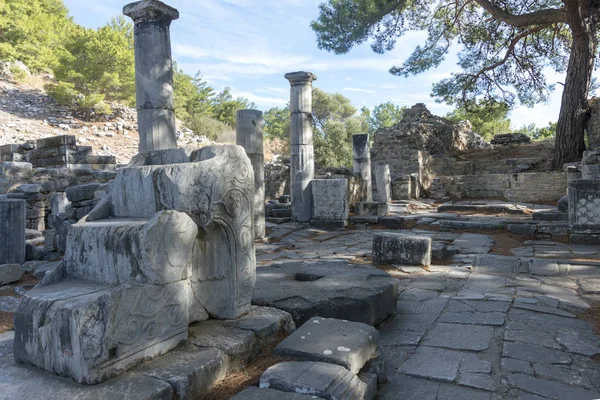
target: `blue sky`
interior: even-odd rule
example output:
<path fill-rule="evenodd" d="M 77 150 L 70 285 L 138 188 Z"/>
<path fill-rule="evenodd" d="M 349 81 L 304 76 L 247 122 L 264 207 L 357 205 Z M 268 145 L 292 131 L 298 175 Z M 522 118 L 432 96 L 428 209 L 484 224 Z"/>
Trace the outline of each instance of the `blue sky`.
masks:
<path fill-rule="evenodd" d="M 375 54 L 367 44 L 354 49 L 348 54 L 338 56 L 318 49 L 315 34 L 310 28 L 310 22 L 318 17 L 318 5 L 325 0 L 172 0 L 166 2 L 180 11 L 180 19 L 173 22 L 171 36 L 174 59 L 183 70 L 192 75 L 200 70 L 205 80 L 218 90 L 230 85 L 235 96 L 243 96 L 255 102 L 260 110 L 265 110 L 274 106 L 284 106 L 289 98 L 289 84 L 282 76 L 287 72 L 306 70 L 315 73 L 318 78 L 315 86 L 329 92 L 338 92 L 351 99 L 354 106 L 371 108 L 381 103 L 390 101 L 401 106 L 410 106 L 418 102 L 424 102 L 434 114 L 443 115 L 453 108 L 435 102 L 430 96 L 432 84 L 458 70 L 455 56 L 451 55 L 437 69 L 409 78 L 395 77 L 388 73 L 390 67 L 401 64 L 410 54 L 416 45 L 423 42 L 425 35 L 419 32 L 410 33 L 398 41 L 394 50 L 383 55 Z M 89 27 L 97 27 L 105 24 L 111 16 L 119 15 L 126 1 L 106 0 L 99 2 L 76 0 L 64 0 L 76 22 Z M 560 91 L 553 94 L 550 104 L 541 104 L 532 109 L 521 107 L 512 112 L 511 118 L 515 127 L 533 123 L 544 126 L 550 121 L 557 121 L 561 95 Z M 548 79 L 554 82 L 562 81 L 561 77 L 550 74 Z"/>

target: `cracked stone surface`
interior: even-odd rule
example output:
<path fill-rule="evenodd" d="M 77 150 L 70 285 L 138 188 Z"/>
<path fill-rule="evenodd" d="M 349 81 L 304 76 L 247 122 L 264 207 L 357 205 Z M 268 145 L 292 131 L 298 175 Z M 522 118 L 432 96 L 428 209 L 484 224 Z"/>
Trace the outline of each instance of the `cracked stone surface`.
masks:
<path fill-rule="evenodd" d="M 386 362 L 387 383 L 379 390 L 379 399 L 452 400 L 504 400 L 591 399 L 600 398 L 600 365 L 592 358 L 600 352 L 600 340 L 594 333 L 592 324 L 580 318 L 600 296 L 600 263 L 577 264 L 577 258 L 597 259 L 600 254 L 600 246 L 581 246 L 541 240 L 524 241 L 521 249 L 513 249 L 514 256 L 492 254 L 494 236 L 476 233 L 437 232 L 414 229 L 404 232 L 430 236 L 434 240 L 460 249 L 450 265 L 432 265 L 429 270 L 415 269 L 388 271 L 399 282 L 398 299 L 394 314 L 375 327 L 380 330 L 379 349 Z M 340 259 L 368 266 L 369 246 L 373 234 L 372 230 L 327 232 L 299 228 L 296 232 L 290 229 L 278 244 L 280 250 L 270 248 L 264 252 L 273 259 L 264 263 L 286 265 L 300 259 L 312 261 Z M 273 228 L 273 235 L 290 227 Z M 419 213 L 428 218 L 436 218 L 435 214 Z M 312 232 L 308 236 L 298 232 Z"/>

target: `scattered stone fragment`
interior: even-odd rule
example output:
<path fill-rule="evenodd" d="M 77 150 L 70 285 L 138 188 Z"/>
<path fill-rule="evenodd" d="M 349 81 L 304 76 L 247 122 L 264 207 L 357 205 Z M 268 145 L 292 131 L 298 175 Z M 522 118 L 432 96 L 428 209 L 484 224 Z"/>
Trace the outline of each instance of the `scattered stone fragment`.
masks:
<path fill-rule="evenodd" d="M 427 266 L 431 265 L 431 238 L 413 235 L 390 233 L 376 233 L 373 239 L 373 265 L 387 265 L 396 264 L 400 265 Z"/>
<path fill-rule="evenodd" d="M 21 299 L 16 297 L 10 296 L 0 296 L 0 311 L 5 312 L 15 312 L 21 302 Z"/>
<path fill-rule="evenodd" d="M 321 361 L 340 365 L 355 373 L 359 372 L 366 362 L 370 360 L 376 351 L 379 332 L 369 325 L 353 322 L 315 317 L 307 322 L 277 346 L 274 352 L 275 355 L 302 361 Z"/>
<path fill-rule="evenodd" d="M 5 264 L 0 266 L 0 285 L 5 285 L 11 283 L 16 282 L 20 280 L 24 273 L 23 269 L 22 269 L 21 265 L 17 264 Z"/>
<path fill-rule="evenodd" d="M 273 366 L 263 373 L 260 380 L 260 387 L 302 394 L 313 395 L 330 399 L 364 400 L 367 390 L 367 385 L 363 382 L 353 373 L 338 365 L 319 362 L 285 362 Z"/>

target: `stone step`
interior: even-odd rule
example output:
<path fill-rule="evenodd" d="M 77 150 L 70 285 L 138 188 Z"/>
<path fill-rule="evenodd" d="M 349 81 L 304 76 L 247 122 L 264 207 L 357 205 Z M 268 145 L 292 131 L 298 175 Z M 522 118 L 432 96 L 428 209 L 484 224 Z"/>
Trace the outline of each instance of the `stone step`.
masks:
<path fill-rule="evenodd" d="M 261 388 L 270 388 L 286 392 L 310 394 L 329 399 L 360 400 L 366 399 L 369 392 L 368 386 L 359 379 L 357 375 L 338 365 L 319 362 L 284 362 L 270 368 L 261 376 L 260 383 Z"/>
<path fill-rule="evenodd" d="M 379 333 L 375 328 L 365 324 L 334 319 L 315 317 L 307 322 L 275 348 L 274 355 L 301 361 L 321 361 L 336 364 L 344 367 L 357 374 L 376 352 Z"/>
<path fill-rule="evenodd" d="M 229 400 L 303 400 L 322 399 L 322 397 L 318 397 L 311 395 L 306 395 L 281 391 L 267 388 L 249 387 L 235 396 Z"/>

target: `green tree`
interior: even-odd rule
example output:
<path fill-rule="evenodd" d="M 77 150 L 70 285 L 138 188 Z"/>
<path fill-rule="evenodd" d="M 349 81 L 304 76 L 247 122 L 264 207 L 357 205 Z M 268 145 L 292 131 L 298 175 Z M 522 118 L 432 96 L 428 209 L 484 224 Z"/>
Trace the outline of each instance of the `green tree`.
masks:
<path fill-rule="evenodd" d="M 175 112 L 178 118 L 185 122 L 190 121 L 193 116 L 202 115 L 209 116 L 213 116 L 214 101 L 215 93 L 213 88 L 204 80 L 199 72 L 193 77 L 185 73 L 174 64 L 174 88 Z"/>
<path fill-rule="evenodd" d="M 135 86 L 134 55 L 132 36 L 132 25 L 124 21 L 124 17 L 112 18 L 109 24 L 96 30 L 81 27 L 77 27 L 65 41 L 65 52 L 59 59 L 59 63 L 54 70 L 57 83 L 48 85 L 48 90 L 60 102 L 64 104 L 74 103 L 86 112 L 86 116 L 90 117 L 93 110 L 104 113 L 110 110 L 102 101 L 106 100 L 121 101 L 133 106 L 135 99 Z"/>
<path fill-rule="evenodd" d="M 72 20 L 68 15 L 68 11 L 62 0 L 1 0 L 0 5 L 0 59 L 6 61 L 20 60 L 35 72 L 51 70 L 58 62 L 59 57 L 64 51 L 63 42 L 75 26 Z"/>
<path fill-rule="evenodd" d="M 317 35 L 319 47 L 339 54 L 348 52 L 353 46 L 372 40 L 372 49 L 380 54 L 392 49 L 397 38 L 409 30 L 427 31 L 428 37 L 424 45 L 418 46 L 404 64 L 391 69 L 392 74 L 403 76 L 420 73 L 441 64 L 454 42 L 460 43 L 459 64 L 463 71 L 434 85 L 433 94 L 449 104 L 461 105 L 477 99 L 496 100 L 513 106 L 518 99 L 523 105 L 531 105 L 546 100 L 554 86 L 545 79 L 543 68 L 550 67 L 560 73 L 566 72 L 561 108 L 557 124 L 556 144 L 553 166 L 558 169 L 565 163 L 579 160 L 585 148 L 584 138 L 587 104 L 598 45 L 598 22 L 600 18 L 600 0 L 507 0 L 503 1 L 481 0 L 453 0 L 442 2 L 426 0 L 330 0 L 320 6 L 320 17 L 311 24 Z"/>
<path fill-rule="evenodd" d="M 450 120 L 456 122 L 467 120 L 471 122 L 474 131 L 489 141 L 497 134 L 509 133 L 511 128 L 511 121 L 508 117 L 508 113 L 510 112 L 510 108 L 507 104 L 495 102 L 489 103 L 478 102 L 471 105 L 464 105 L 459 107 L 445 116 Z"/>
<path fill-rule="evenodd" d="M 218 93 L 214 99 L 213 114 L 216 119 L 228 125 L 234 129 L 236 125 L 236 114 L 238 110 L 257 108 L 255 104 L 247 99 L 240 97 L 234 99 L 230 87 L 226 87 L 219 93 Z"/>
<path fill-rule="evenodd" d="M 393 126 L 399 123 L 402 119 L 404 111 L 407 107 L 401 107 L 390 102 L 386 102 L 379 105 L 375 107 L 371 113 L 369 121 L 371 128 L 372 132 L 375 132 L 381 128 L 388 128 Z"/>
<path fill-rule="evenodd" d="M 529 136 L 534 140 L 543 140 L 548 139 L 555 136 L 557 124 L 552 122 L 548 122 L 550 123 L 545 127 L 538 128 L 535 124 L 526 125 L 517 130 L 521 133 L 523 133 Z"/>
<path fill-rule="evenodd" d="M 314 130 L 315 161 L 322 167 L 351 167 L 353 162 L 352 151 L 352 138 L 353 134 L 367 133 L 369 128 L 367 119 L 357 115 L 357 110 L 352 105 L 349 99 L 338 93 L 333 94 L 314 88 L 313 93 L 313 112 L 312 117 Z"/>
<path fill-rule="evenodd" d="M 270 109 L 263 114 L 264 126 L 263 130 L 266 137 L 270 139 L 277 139 L 289 141 L 290 131 L 290 113 L 289 106 L 284 107 L 274 107 Z"/>

